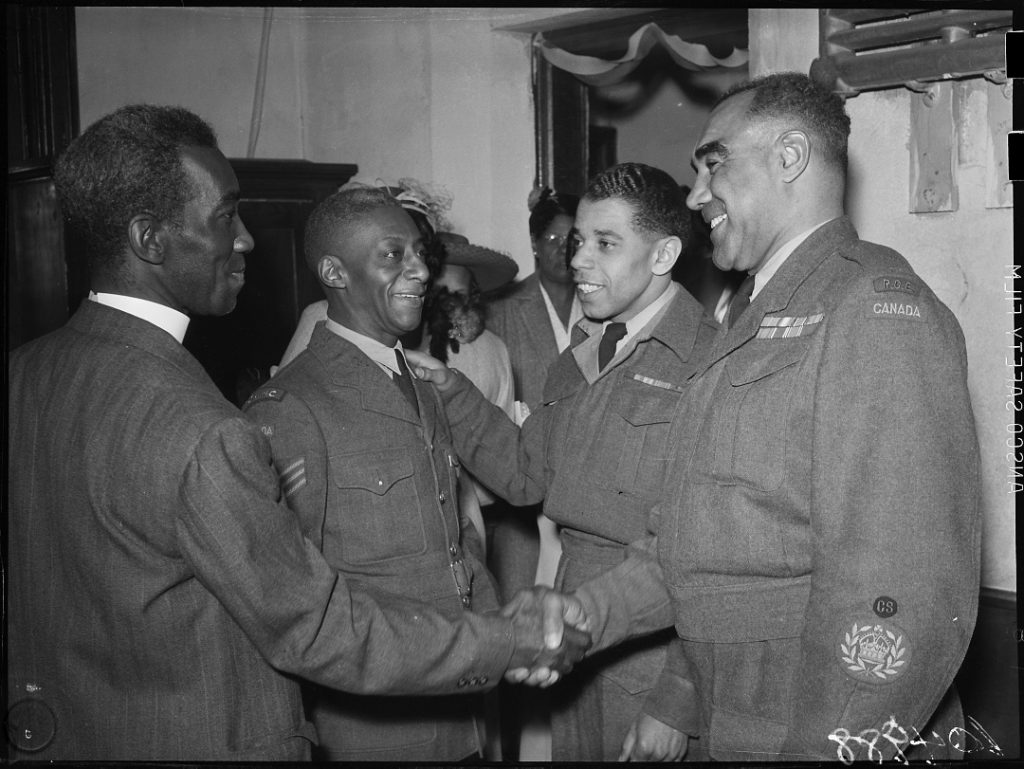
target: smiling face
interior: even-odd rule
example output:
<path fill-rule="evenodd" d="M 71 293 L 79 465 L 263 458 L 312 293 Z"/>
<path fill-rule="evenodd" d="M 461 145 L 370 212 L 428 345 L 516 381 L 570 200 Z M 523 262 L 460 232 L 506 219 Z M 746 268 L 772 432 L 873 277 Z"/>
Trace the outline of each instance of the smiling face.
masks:
<path fill-rule="evenodd" d="M 722 270 L 756 271 L 776 248 L 785 241 L 779 238 L 785 228 L 787 213 L 779 204 L 785 197 L 773 163 L 773 154 L 768 129 L 752 124 L 745 114 L 753 95 L 742 93 L 728 99 L 713 110 L 693 153 L 692 165 L 697 175 L 686 206 L 700 212 L 711 227 L 712 260 Z"/>
<path fill-rule="evenodd" d="M 563 213 L 555 216 L 540 236 L 534 240 L 534 246 L 539 274 L 549 282 L 554 283 L 569 284 L 572 280 L 572 274 L 567 264 L 566 257 L 566 246 L 573 227 L 573 218 Z"/>
<path fill-rule="evenodd" d="M 571 262 L 579 300 L 587 317 L 596 320 L 628 321 L 657 298 L 666 287 L 665 270 L 670 269 L 671 263 L 663 271 L 655 264 L 662 239 L 644 236 L 636 231 L 632 223 L 635 213 L 633 206 L 620 198 L 613 197 L 597 200 L 584 197 L 577 211 L 574 237 L 575 253 Z"/>
<path fill-rule="evenodd" d="M 245 254 L 253 248 L 253 240 L 238 214 L 239 189 L 236 177 L 229 163 L 217 149 L 189 147 L 182 150 L 182 164 L 193 193 L 186 203 L 180 217 L 180 224 L 165 224 L 164 256 L 160 271 L 161 293 L 168 305 L 187 314 L 220 316 L 233 311 L 239 293 L 244 284 Z"/>
<path fill-rule="evenodd" d="M 394 346 L 399 337 L 417 328 L 420 323 L 428 274 L 425 262 L 425 251 L 420 232 L 411 218 L 402 208 L 395 206 L 381 206 L 361 215 L 358 221 L 338 229 L 332 251 L 340 259 L 344 297 L 340 308 L 342 316 L 339 321 L 353 330 L 389 346 Z"/>

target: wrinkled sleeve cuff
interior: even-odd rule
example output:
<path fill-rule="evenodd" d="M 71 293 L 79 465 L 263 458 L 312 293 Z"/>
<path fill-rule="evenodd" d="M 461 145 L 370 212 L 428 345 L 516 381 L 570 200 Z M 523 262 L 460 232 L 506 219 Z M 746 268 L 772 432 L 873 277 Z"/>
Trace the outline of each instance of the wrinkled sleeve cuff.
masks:
<path fill-rule="evenodd" d="M 643 708 L 643 712 L 669 726 L 692 737 L 697 737 L 700 732 L 701 715 L 696 687 L 692 681 L 680 677 L 670 670 L 664 670 L 647 698 Z"/>

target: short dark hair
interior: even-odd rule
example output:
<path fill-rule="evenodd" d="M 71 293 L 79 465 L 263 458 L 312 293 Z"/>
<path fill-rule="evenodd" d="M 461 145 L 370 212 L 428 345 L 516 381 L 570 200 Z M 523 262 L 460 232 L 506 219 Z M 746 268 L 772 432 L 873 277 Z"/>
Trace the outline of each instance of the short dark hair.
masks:
<path fill-rule="evenodd" d="M 532 237 L 536 239 L 542 235 L 554 219 L 562 214 L 574 220 L 579 202 L 579 197 L 572 194 L 555 192 L 548 188 L 541 191 L 538 201 L 532 206 L 529 221 L 529 230 Z"/>
<path fill-rule="evenodd" d="M 778 119 L 793 119 L 798 127 L 819 140 L 824 160 L 845 174 L 848 163 L 847 147 L 850 130 L 850 120 L 841 97 L 814 82 L 809 76 L 796 72 L 780 72 L 759 77 L 732 87 L 719 98 L 715 106 L 736 95 L 751 92 L 753 96 L 746 113 L 749 117 L 766 122 Z"/>
<path fill-rule="evenodd" d="M 634 214 L 631 224 L 637 232 L 648 237 L 678 236 L 685 249 L 690 235 L 689 211 L 686 206 L 684 197 L 677 182 L 663 170 L 640 163 L 623 163 L 611 167 L 593 177 L 589 183 L 584 194 L 584 200 L 601 200 L 611 198 L 620 198 L 633 206 Z"/>
<path fill-rule="evenodd" d="M 307 266 L 315 272 L 320 258 L 330 252 L 337 228 L 345 228 L 362 215 L 382 207 L 403 208 L 398 200 L 385 189 L 374 187 L 352 187 L 335 192 L 316 206 L 307 220 L 304 237 L 304 249 Z"/>
<path fill-rule="evenodd" d="M 189 147 L 218 148 L 216 137 L 208 123 L 190 111 L 180 107 L 139 104 L 124 106 L 98 120 L 73 141 L 57 160 L 54 175 L 57 194 L 65 221 L 84 247 L 94 270 L 117 270 L 126 242 L 127 226 L 132 217 L 142 212 L 149 212 L 164 221 L 180 224 L 185 204 L 194 193 L 182 163 L 182 150 Z"/>

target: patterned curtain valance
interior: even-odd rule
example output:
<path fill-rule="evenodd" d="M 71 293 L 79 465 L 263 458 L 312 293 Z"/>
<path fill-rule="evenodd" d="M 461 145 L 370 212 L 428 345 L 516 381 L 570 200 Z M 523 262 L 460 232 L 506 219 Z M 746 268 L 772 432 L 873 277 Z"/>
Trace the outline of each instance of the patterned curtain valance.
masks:
<path fill-rule="evenodd" d="M 676 35 L 667 33 L 655 23 L 648 23 L 638 29 L 630 36 L 626 53 L 618 59 L 610 61 L 591 56 L 574 54 L 557 47 L 546 41 L 542 33 L 535 38 L 535 44 L 547 61 L 553 66 L 571 73 L 589 86 L 605 86 L 619 82 L 637 67 L 656 45 L 660 44 L 678 65 L 687 69 L 701 71 L 719 67 L 740 67 L 748 64 L 749 52 L 743 49 L 734 49 L 730 55 L 724 58 L 715 57 L 705 45 L 687 42 Z"/>

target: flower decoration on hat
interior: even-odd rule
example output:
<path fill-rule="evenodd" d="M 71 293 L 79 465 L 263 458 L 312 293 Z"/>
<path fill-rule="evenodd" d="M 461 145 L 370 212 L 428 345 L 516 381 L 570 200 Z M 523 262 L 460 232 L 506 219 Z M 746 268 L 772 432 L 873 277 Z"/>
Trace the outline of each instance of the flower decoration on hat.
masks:
<path fill-rule="evenodd" d="M 426 217 L 431 226 L 435 231 L 451 229 L 451 223 L 446 216 L 452 207 L 453 197 L 446 189 L 435 185 L 430 185 L 410 177 L 402 177 L 394 183 L 389 183 L 378 177 L 373 183 L 351 180 L 339 189 L 355 187 L 376 187 L 389 192 L 405 209 L 418 212 Z"/>

